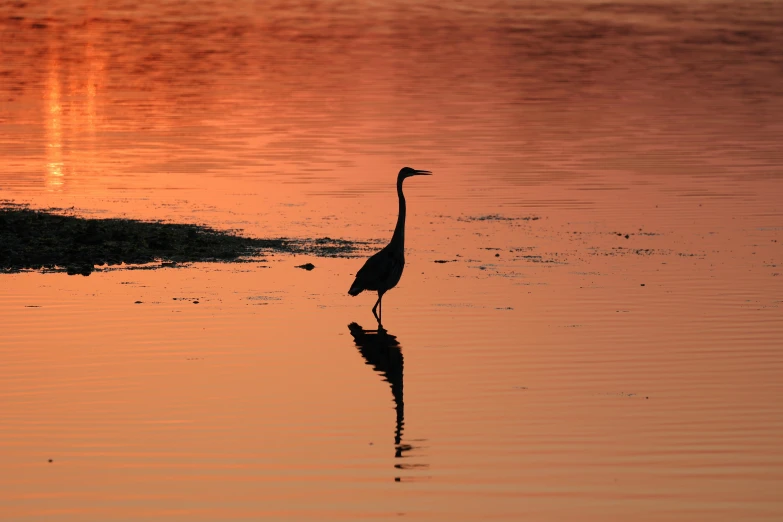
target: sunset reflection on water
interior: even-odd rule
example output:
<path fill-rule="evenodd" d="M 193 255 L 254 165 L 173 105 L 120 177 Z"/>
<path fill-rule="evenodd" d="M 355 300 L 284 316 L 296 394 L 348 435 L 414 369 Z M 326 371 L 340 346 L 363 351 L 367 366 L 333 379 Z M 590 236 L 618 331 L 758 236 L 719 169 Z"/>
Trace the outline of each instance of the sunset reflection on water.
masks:
<path fill-rule="evenodd" d="M 368 241 L 372 247 L 349 258 L 272 255 L 243 264 L 203 263 L 152 271 L 101 266 L 88 277 L 33 273 L 0 274 L 0 518 L 11 520 L 323 520 L 412 518 L 418 520 L 777 520 L 783 516 L 781 427 L 783 187 L 783 117 L 781 7 L 765 2 L 690 3 L 515 2 L 494 4 L 288 2 L 281 4 L 165 0 L 154 4 L 102 4 L 88 1 L 0 6 L 0 198 L 41 208 L 56 207 L 81 215 L 199 223 L 261 237 L 334 238 Z M 435 172 L 424 182 L 407 184 L 406 273 L 384 299 L 384 330 L 372 322 L 373 295 L 347 296 L 347 289 L 366 257 L 389 241 L 398 210 L 394 182 L 403 165 Z"/>
<path fill-rule="evenodd" d="M 62 116 L 60 72 L 58 58 L 53 52 L 48 64 L 48 74 L 46 87 L 47 111 L 45 118 L 46 126 L 47 174 L 45 184 L 48 191 L 56 191 L 62 189 L 63 181 L 62 132 L 61 120 Z"/>
<path fill-rule="evenodd" d="M 73 51 L 66 46 L 63 50 L 63 35 L 60 30 L 48 32 L 48 46 L 46 52 L 46 77 L 42 98 L 44 102 L 42 119 L 45 130 L 45 173 L 44 184 L 46 191 L 63 193 L 65 183 L 73 183 L 76 176 L 94 176 L 96 141 L 100 116 L 98 110 L 98 90 L 103 81 L 104 58 L 96 49 L 95 42 L 100 39 L 100 34 L 96 32 L 94 23 L 85 23 L 86 27 L 79 27 L 78 34 L 85 39 L 82 58 L 75 60 L 70 59 L 64 64 L 61 55 L 63 51 Z"/>

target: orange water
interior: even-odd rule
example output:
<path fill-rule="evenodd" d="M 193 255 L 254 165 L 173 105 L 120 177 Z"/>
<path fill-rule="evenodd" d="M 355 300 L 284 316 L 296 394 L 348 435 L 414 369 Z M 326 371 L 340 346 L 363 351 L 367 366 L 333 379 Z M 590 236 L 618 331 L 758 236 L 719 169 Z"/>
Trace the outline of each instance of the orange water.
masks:
<path fill-rule="evenodd" d="M 31 273 L 0 275 L 0 519 L 7 520 L 447 520 L 780 520 L 783 516 L 783 342 L 783 87 L 783 8 L 765 2 L 459 2 L 284 2 L 273 4 L 171 1 L 154 4 L 62 1 L 0 4 L 0 198 L 42 207 L 73 207 L 78 214 L 196 222 L 256 235 L 388 240 L 396 218 L 395 174 L 403 165 L 434 170 L 434 177 L 408 179 L 407 266 L 400 285 L 384 297 L 384 335 L 374 333 L 373 295 L 345 295 L 362 260 L 273 256 L 252 265 L 196 264 L 180 269 L 101 271 L 88 277 Z M 317 266 L 311 273 L 294 268 L 308 260 Z M 370 332 L 354 339 L 351 322 Z"/>

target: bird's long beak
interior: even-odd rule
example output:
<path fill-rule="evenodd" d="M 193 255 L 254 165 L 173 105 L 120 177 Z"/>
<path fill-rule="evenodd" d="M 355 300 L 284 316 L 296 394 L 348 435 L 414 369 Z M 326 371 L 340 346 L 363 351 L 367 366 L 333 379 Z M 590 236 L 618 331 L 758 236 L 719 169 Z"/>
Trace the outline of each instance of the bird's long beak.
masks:
<path fill-rule="evenodd" d="M 432 175 L 432 172 L 427 170 L 415 170 L 413 175 Z"/>

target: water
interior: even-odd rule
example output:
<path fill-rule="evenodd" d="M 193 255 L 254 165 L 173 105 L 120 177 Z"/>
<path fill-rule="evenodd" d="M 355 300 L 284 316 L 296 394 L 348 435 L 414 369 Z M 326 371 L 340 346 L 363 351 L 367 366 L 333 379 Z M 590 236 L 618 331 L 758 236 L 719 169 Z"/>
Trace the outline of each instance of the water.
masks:
<path fill-rule="evenodd" d="M 783 9 L 777 2 L 461 2 L 443 6 L 435 2 L 171 2 L 152 5 L 87 2 L 5 3 L 0 6 L 0 198 L 39 207 L 57 206 L 91 217 L 116 216 L 202 223 L 254 235 L 389 240 L 396 216 L 394 176 L 402 165 L 433 170 L 434 177 L 408 179 L 407 268 L 400 284 L 384 298 L 384 332 L 375 332 L 371 295 L 345 295 L 362 260 L 273 256 L 252 265 L 197 264 L 178 269 L 97 272 L 86 277 L 30 273 L 0 275 L 0 518 L 11 520 L 330 520 L 362 519 L 467 520 L 778 520 L 783 517 L 781 428 L 783 181 L 783 30 Z M 293 267 L 308 261 L 317 266 L 311 273 Z"/>

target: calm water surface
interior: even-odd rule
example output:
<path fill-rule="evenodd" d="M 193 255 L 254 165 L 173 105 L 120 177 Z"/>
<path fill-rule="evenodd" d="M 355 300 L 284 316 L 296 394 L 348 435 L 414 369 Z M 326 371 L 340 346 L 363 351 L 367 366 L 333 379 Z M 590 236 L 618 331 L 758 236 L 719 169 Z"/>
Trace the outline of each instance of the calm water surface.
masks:
<path fill-rule="evenodd" d="M 91 217 L 114 216 L 195 222 L 254 235 L 388 240 L 397 214 L 393 180 L 401 165 L 434 170 L 435 176 L 408 180 L 407 271 L 384 303 L 384 331 L 378 332 L 370 311 L 374 297 L 345 295 L 362 260 L 275 256 L 243 265 L 197 264 L 181 269 L 99 271 L 88 277 L 30 273 L 0 275 L 0 519 L 7 520 L 470 520 L 781 520 L 783 516 L 783 307 L 783 4 L 763 1 L 483 2 L 223 2 L 171 0 L 145 4 L 58 0 L 44 3 L 0 2 L 0 199 L 42 207 L 57 206 Z M 293 267 L 309 260 L 317 266 L 311 273 Z"/>

